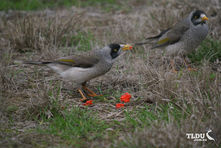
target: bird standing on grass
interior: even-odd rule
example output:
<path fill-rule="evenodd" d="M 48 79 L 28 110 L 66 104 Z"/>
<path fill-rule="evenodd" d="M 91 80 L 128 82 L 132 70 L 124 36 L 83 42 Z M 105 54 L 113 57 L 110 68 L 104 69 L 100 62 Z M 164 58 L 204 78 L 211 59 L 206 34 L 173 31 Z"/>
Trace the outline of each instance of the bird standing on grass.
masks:
<path fill-rule="evenodd" d="M 176 24 L 172 27 L 165 30 L 160 33 L 159 35 L 147 38 L 145 39 L 148 40 L 140 43 L 135 43 L 135 45 L 141 45 L 146 44 L 151 42 L 148 41 L 153 41 L 153 45 L 152 48 L 164 48 L 167 56 L 174 56 L 179 55 L 184 56 L 190 53 L 195 49 L 196 49 L 201 42 L 205 39 L 208 33 L 208 27 L 207 22 L 208 18 L 204 12 L 200 10 L 194 10 L 185 18 Z M 175 71 L 174 64 L 173 60 L 172 62 L 171 60 L 171 64 L 173 68 L 173 71 Z"/>
<path fill-rule="evenodd" d="M 122 52 L 122 50 L 131 50 L 133 46 L 126 44 L 128 45 L 118 44 L 109 44 L 111 45 L 105 47 L 100 50 L 93 51 L 88 53 L 89 54 L 76 55 L 60 58 L 56 60 L 52 61 L 43 62 L 29 61 L 24 61 L 21 63 L 28 64 L 41 65 L 45 65 L 49 67 L 57 73 L 65 80 L 67 80 L 73 82 L 78 88 L 78 90 L 82 97 L 81 101 L 84 101 L 88 99 L 84 96 L 84 92 L 89 96 L 93 97 L 98 96 L 95 92 L 86 87 L 86 82 L 96 77 L 100 76 L 104 74 L 110 70 L 115 60 Z"/>

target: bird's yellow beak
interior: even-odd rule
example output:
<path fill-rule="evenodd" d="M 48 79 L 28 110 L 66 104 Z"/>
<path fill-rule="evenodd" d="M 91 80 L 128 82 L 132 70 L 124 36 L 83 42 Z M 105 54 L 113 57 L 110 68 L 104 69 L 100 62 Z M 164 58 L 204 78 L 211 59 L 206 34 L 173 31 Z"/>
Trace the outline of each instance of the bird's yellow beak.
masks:
<path fill-rule="evenodd" d="M 133 46 L 128 44 L 124 45 L 120 45 L 122 46 L 122 50 L 132 50 Z"/>
<path fill-rule="evenodd" d="M 203 20 L 201 21 L 207 21 L 208 19 L 208 17 L 207 16 L 203 16 L 201 19 Z"/>

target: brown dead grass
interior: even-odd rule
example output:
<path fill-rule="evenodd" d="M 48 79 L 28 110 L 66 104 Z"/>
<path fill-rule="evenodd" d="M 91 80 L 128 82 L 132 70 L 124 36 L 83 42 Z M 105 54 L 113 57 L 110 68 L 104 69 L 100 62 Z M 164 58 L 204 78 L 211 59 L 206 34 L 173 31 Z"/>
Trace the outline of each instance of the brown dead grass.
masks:
<path fill-rule="evenodd" d="M 7 39 L 13 49 L 22 51 L 29 50 L 47 50 L 50 48 L 64 46 L 65 42 L 61 42 L 66 38 L 70 38 L 70 34 L 74 34 L 74 32 L 77 32 L 79 27 L 80 26 L 79 21 L 80 14 L 75 14 L 75 16 L 71 15 L 65 16 L 58 16 L 56 15 L 52 17 L 48 17 L 47 15 L 28 15 L 27 13 L 27 15 L 13 19 L 9 21 L 8 20 L 7 18 L 2 19 L 4 23 L 4 26 L 8 26 L 3 29 L 4 40 L 5 39 Z"/>
<path fill-rule="evenodd" d="M 59 104 L 58 111 L 68 104 L 69 107 L 76 106 L 81 106 L 78 92 L 71 93 L 68 91 L 63 91 L 57 96 L 57 89 L 64 86 L 57 76 L 51 74 L 51 71 L 43 67 L 16 65 L 13 64 L 14 59 L 48 59 L 66 55 L 76 53 L 76 47 L 69 47 L 71 40 L 67 39 L 79 32 L 91 32 L 95 38 L 95 42 L 90 43 L 94 47 L 101 47 L 112 42 L 131 43 L 142 40 L 145 37 L 150 36 L 170 26 L 187 14 L 194 8 L 199 8 L 207 12 L 210 18 L 210 36 L 216 39 L 221 39 L 221 15 L 220 2 L 215 0 L 211 1 L 201 1 L 199 6 L 199 1 L 177 1 L 171 0 L 167 2 L 155 2 L 150 6 L 143 6 L 138 4 L 132 8 L 129 13 L 114 12 L 116 13 L 104 13 L 99 10 L 92 10 L 73 8 L 70 10 L 63 10 L 26 13 L 18 17 L 10 17 L 2 16 L 0 19 L 0 46 L 0 67 L 0 100 L 1 104 L 0 113 L 0 139 L 2 139 L 0 144 L 7 147 L 12 139 L 19 136 L 25 139 L 29 136 L 23 132 L 25 128 L 31 129 L 40 123 L 33 121 L 34 118 L 38 118 L 44 108 L 48 107 L 44 114 L 51 116 L 50 109 L 50 104 L 53 99 L 57 97 Z M 120 57 L 110 72 L 103 76 L 91 81 L 90 86 L 95 90 L 94 86 L 101 86 L 103 93 L 110 93 L 109 99 L 117 99 L 107 90 L 118 90 L 118 92 L 129 92 L 133 95 L 132 103 L 128 106 L 128 110 L 141 107 L 148 102 L 162 103 L 173 102 L 185 112 L 188 108 L 187 104 L 193 106 L 192 115 L 182 123 L 181 127 L 177 127 L 173 122 L 174 118 L 167 124 L 155 123 L 153 127 L 149 128 L 145 128 L 141 131 L 122 133 L 116 141 L 115 146 L 117 147 L 121 141 L 129 143 L 134 146 L 145 147 L 149 145 L 156 147 L 207 147 L 208 145 L 217 146 L 220 142 L 221 120 L 220 122 L 221 112 L 220 106 L 221 98 L 221 75 L 211 69 L 210 63 L 206 62 L 201 66 L 197 67 L 199 74 L 193 75 L 187 71 L 183 70 L 182 75 L 170 73 L 170 68 L 161 55 L 160 50 L 152 51 L 146 46 L 133 49 L 135 50 Z M 99 102 L 90 109 L 97 112 L 100 118 L 107 121 L 114 120 L 122 121 L 124 117 L 121 111 L 116 110 L 113 104 L 104 102 Z M 209 128 L 212 128 L 217 140 L 216 145 L 213 143 L 196 143 L 186 139 L 185 133 L 191 131 L 200 132 Z M 23 142 L 29 146 L 34 144 L 29 142 L 42 136 L 36 135 L 26 140 L 15 140 L 15 144 L 19 145 Z M 107 141 L 94 141 L 94 143 L 87 144 L 93 147 L 109 146 L 112 144 Z M 15 128 L 20 132 L 6 132 L 5 130 L 13 130 L 9 120 L 13 118 L 15 121 Z M 15 107 L 14 111 L 8 111 L 9 106 Z M 19 123 L 28 123 L 23 126 L 16 126 Z M 49 139 L 49 145 L 53 145 L 54 141 Z M 63 37 L 67 38 L 66 43 L 62 42 Z M 137 102 L 133 101 L 139 97 L 142 99 Z M 210 78 L 210 74 L 215 74 L 215 78 Z M 50 91 L 52 99 L 48 96 Z M 205 115 L 209 118 L 204 120 Z"/>

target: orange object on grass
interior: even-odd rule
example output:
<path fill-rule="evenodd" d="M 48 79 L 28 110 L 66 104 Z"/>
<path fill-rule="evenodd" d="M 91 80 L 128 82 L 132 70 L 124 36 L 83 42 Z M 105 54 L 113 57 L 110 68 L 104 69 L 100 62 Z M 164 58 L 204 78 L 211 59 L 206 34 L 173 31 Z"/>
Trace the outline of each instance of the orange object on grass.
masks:
<path fill-rule="evenodd" d="M 117 110 L 118 109 L 124 107 L 124 104 L 120 103 L 119 103 L 117 104 L 116 105 Z"/>
<path fill-rule="evenodd" d="M 128 93 L 126 93 L 120 97 L 121 102 L 126 102 L 124 103 L 130 102 L 131 95 Z"/>
<path fill-rule="evenodd" d="M 84 106 L 88 106 L 93 104 L 93 100 L 87 100 L 89 101 L 85 101 L 87 102 L 83 104 Z"/>

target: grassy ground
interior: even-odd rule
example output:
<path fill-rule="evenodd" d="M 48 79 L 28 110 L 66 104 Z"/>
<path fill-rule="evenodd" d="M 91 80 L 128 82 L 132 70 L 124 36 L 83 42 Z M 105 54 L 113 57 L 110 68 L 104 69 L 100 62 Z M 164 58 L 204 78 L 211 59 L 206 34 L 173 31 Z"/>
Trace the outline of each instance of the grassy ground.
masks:
<path fill-rule="evenodd" d="M 24 1 L 4 1 L 0 8 L 2 10 L 16 9 L 23 10 L 37 10 L 32 12 L 20 11 L 14 11 L 0 12 L 0 103 L 0 147 L 132 147 L 221 147 L 221 103 L 221 70 L 220 65 L 221 45 L 220 8 L 216 1 L 203 0 L 200 4 L 194 1 L 175 1 L 171 0 L 166 2 L 144 1 L 126 0 L 121 2 L 110 0 L 105 3 L 99 0 L 93 1 L 56 1 L 52 6 L 51 1 L 32 0 L 28 3 Z M 170 26 L 190 12 L 194 8 L 202 9 L 208 14 L 210 30 L 208 37 L 200 46 L 197 51 L 189 56 L 192 67 L 198 70 L 189 72 L 183 64 L 176 64 L 179 70 L 177 74 L 170 72 L 170 67 L 167 60 L 162 54 L 160 49 L 150 50 L 149 46 L 136 47 L 133 51 L 121 56 L 109 72 L 105 75 L 93 80 L 89 84 L 92 89 L 103 96 L 95 98 L 92 106 L 86 107 L 79 101 L 80 97 L 77 91 L 69 88 L 69 84 L 61 81 L 59 77 L 46 67 L 14 64 L 14 60 L 44 60 L 87 51 L 98 48 L 113 42 L 124 43 L 131 43 L 139 41 L 146 37 L 157 33 L 161 30 Z M 205 133 L 208 129 L 212 129 L 211 135 L 216 141 L 197 142 L 187 139 L 186 133 Z M 121 109 L 116 109 L 115 104 L 119 102 L 119 97 L 127 91 L 132 95 L 131 102 Z M 54 8 L 52 10 L 44 8 Z M 62 6 L 70 6 L 68 8 Z"/>

